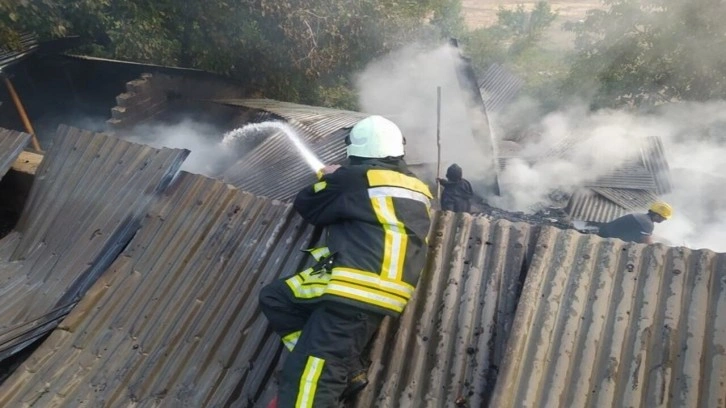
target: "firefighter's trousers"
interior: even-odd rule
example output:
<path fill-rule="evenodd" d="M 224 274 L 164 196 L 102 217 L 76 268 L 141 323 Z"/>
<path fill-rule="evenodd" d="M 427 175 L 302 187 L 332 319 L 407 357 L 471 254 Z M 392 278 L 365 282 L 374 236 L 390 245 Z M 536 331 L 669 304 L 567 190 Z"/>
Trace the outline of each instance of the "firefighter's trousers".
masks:
<path fill-rule="evenodd" d="M 313 407 L 318 408 L 337 407 L 339 398 L 347 384 L 347 378 L 351 367 L 359 364 L 358 358 L 377 329 L 384 316 L 335 301 L 317 301 L 309 299 L 303 302 L 296 298 L 284 280 L 278 280 L 264 287 L 260 293 L 260 305 L 271 326 L 281 337 L 286 347 L 291 351 L 284 364 L 279 382 L 278 401 L 278 408 L 298 408 Z"/>

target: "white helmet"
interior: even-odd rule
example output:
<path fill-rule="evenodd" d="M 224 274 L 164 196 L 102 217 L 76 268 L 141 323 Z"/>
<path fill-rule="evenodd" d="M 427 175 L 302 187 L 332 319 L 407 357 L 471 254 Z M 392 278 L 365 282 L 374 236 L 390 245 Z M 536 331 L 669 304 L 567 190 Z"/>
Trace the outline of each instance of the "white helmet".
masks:
<path fill-rule="evenodd" d="M 401 131 L 395 123 L 381 116 L 374 115 L 366 118 L 355 124 L 351 130 L 350 135 L 346 138 L 347 148 L 347 157 L 353 156 L 365 158 L 374 158 L 399 157 L 404 155 L 404 139 Z"/>

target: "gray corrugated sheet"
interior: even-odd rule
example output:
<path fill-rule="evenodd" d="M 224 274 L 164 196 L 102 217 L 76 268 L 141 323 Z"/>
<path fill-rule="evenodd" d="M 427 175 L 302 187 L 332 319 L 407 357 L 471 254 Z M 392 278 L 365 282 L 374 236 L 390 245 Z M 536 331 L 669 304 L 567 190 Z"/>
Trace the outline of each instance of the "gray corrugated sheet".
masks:
<path fill-rule="evenodd" d="M 590 190 L 601 195 L 621 207 L 629 211 L 636 210 L 642 210 L 648 208 L 653 202 L 657 200 L 657 195 L 651 191 L 643 190 L 624 189 L 612 188 L 603 188 L 595 187 Z"/>
<path fill-rule="evenodd" d="M 595 180 L 583 184 L 588 187 L 599 187 L 625 189 L 631 189 L 655 191 L 657 187 L 654 175 L 640 162 L 636 163 L 625 163 L 607 174 L 599 177 Z"/>
<path fill-rule="evenodd" d="M 672 189 L 672 184 L 670 178 L 670 169 L 666 157 L 664 146 L 661 138 L 656 136 L 648 136 L 644 142 L 645 146 L 641 153 L 644 165 L 653 176 L 655 181 L 656 187 L 655 192 L 659 195 L 670 193 Z"/>
<path fill-rule="evenodd" d="M 304 105 L 267 99 L 233 99 L 231 100 L 217 100 L 216 102 L 224 104 L 269 112 L 277 115 L 296 127 L 305 130 L 314 141 L 319 138 L 324 138 L 328 135 L 340 129 L 351 127 L 369 114 L 359 112 Z"/>
<path fill-rule="evenodd" d="M 694 407 L 723 408 L 726 404 L 726 256 L 709 251 L 632 244 L 547 227 L 542 230 L 524 287 L 491 405 L 495 407 Z"/>
<path fill-rule="evenodd" d="M 232 166 L 222 176 L 222 180 L 244 190 L 255 194 L 283 200 L 291 199 L 299 190 L 315 181 L 315 173 L 293 148 L 288 138 L 280 133 L 275 133 Z M 319 139 L 314 143 L 307 143 L 311 151 L 325 164 L 341 163 L 347 156 L 342 134 L 334 134 L 326 139 Z M 299 130 L 297 134 L 305 134 Z"/>
<path fill-rule="evenodd" d="M 600 222 L 607 222 L 625 214 L 627 210 L 609 199 L 588 188 L 582 188 L 575 191 L 572 195 L 565 209 L 572 219 L 577 220 Z"/>
<path fill-rule="evenodd" d="M 0 387 L 0 406 L 34 405 L 39 406 L 143 407 L 158 406 L 180 407 L 245 406 L 265 389 L 280 353 L 279 338 L 268 331 L 266 321 L 257 307 L 257 293 L 263 284 L 298 269 L 303 253 L 313 239 L 313 231 L 292 210 L 289 204 L 253 196 L 211 179 L 182 172 L 158 203 L 154 205 L 133 240 L 50 337 Z"/>
<path fill-rule="evenodd" d="M 162 200 L 152 210 L 134 239 L 50 337 L 0 387 L 0 405 L 18 404 L 92 406 L 248 406 L 268 396 L 274 388 L 273 373 L 283 352 L 279 338 L 268 331 L 266 321 L 257 308 L 257 293 L 263 284 L 300 268 L 301 250 L 314 240 L 313 230 L 294 214 L 289 204 L 251 196 L 214 180 L 182 173 Z M 514 314 L 524 264 L 535 237 L 529 226 L 453 213 L 438 213 L 431 235 L 431 255 L 416 296 L 400 320 L 386 320 L 372 346 L 371 384 L 361 396 L 357 406 L 415 406 L 422 401 L 440 401 L 436 406 L 451 406 L 460 395 L 474 402 L 484 400 L 492 388 Z"/>
<path fill-rule="evenodd" d="M 357 399 L 356 407 L 454 407 L 460 399 L 471 407 L 480 407 L 487 401 L 497 375 L 516 308 L 521 275 L 527 264 L 528 254 L 537 235 L 536 230 L 523 223 L 514 224 L 503 220 L 492 222 L 484 218 L 444 212 L 438 214 L 430 238 L 431 252 L 428 263 L 414 297 L 399 320 L 385 320 L 372 346 L 371 357 L 373 364 L 369 371 L 370 384 Z"/>
<path fill-rule="evenodd" d="M 492 112 L 500 109 L 514 99 L 521 88 L 524 84 L 524 80 L 512 74 L 509 70 L 498 64 L 491 64 L 479 82 L 479 87 L 487 110 Z"/>
<path fill-rule="evenodd" d="M 6 129 L 0 128 L 0 180 L 4 176 L 30 141 L 31 135 L 24 133 Z"/>
<path fill-rule="evenodd" d="M 294 196 L 299 190 L 315 180 L 314 172 L 295 150 L 291 143 L 281 131 L 275 131 L 261 143 L 221 175 L 222 180 L 251 193 L 272 198 L 287 200 Z M 339 163 L 345 159 L 344 129 L 352 126 L 367 115 L 362 113 L 309 106 L 264 99 L 222 100 L 216 102 L 269 112 L 284 119 L 289 126 L 296 132 L 315 155 L 325 164 Z"/>
<path fill-rule="evenodd" d="M 108 266 L 131 238 L 153 198 L 166 187 L 189 152 L 181 149 L 159 149 L 134 144 L 104 135 L 61 126 L 55 138 L 56 142 L 46 154 L 38 169 L 26 203 L 14 232 L 0 241 L 0 317 L 0 360 L 8 357 L 47 332 L 70 310 L 81 295 Z"/>
<path fill-rule="evenodd" d="M 11 50 L 0 45 L 0 70 L 25 58 L 37 50 L 38 46 L 37 36 L 30 33 L 22 33 L 19 39 L 20 47 L 16 50 Z"/>

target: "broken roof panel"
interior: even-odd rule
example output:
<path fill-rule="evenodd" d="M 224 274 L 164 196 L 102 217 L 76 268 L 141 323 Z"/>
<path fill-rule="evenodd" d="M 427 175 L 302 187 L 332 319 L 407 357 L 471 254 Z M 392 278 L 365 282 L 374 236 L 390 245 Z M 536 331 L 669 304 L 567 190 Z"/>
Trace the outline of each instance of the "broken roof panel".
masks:
<path fill-rule="evenodd" d="M 499 64 L 495 64 L 490 65 L 479 83 L 480 91 L 486 107 L 487 111 L 493 112 L 499 110 L 513 100 L 526 81 L 516 76 Z"/>
<path fill-rule="evenodd" d="M 153 198 L 167 186 L 189 151 L 179 149 L 159 149 L 134 144 L 104 135 L 61 126 L 55 139 L 56 143 L 49 149 L 39 167 L 19 221 L 14 232 L 0 240 L 0 252 L 4 255 L 0 262 L 0 360 L 8 357 L 47 332 L 68 312 L 97 277 L 113 260 L 132 236 Z"/>
<path fill-rule="evenodd" d="M 575 191 L 571 196 L 565 210 L 573 220 L 578 220 L 598 222 L 607 222 L 626 214 L 627 209 L 618 204 L 588 188 L 582 188 Z"/>
<path fill-rule="evenodd" d="M 29 143 L 31 135 L 26 133 L 0 128 L 0 180 L 6 174 L 23 150 Z"/>
<path fill-rule="evenodd" d="M 626 243 L 622 241 L 543 227 L 526 280 L 491 403 L 493 407 L 549 406 L 640 407 L 668 406 L 685 407 L 724 407 L 726 391 L 726 356 L 726 255 L 704 250 Z"/>
<path fill-rule="evenodd" d="M 619 206 L 624 208 L 629 211 L 636 210 L 643 210 L 649 207 L 653 202 L 657 200 L 657 195 L 650 191 L 642 190 L 611 188 L 605 188 L 593 187 L 591 190 L 601 195 Z"/>
<path fill-rule="evenodd" d="M 31 33 L 20 33 L 19 42 L 17 49 L 10 49 L 0 45 L 0 71 L 17 62 L 18 62 L 32 54 L 36 51 L 39 45 L 38 44 L 37 36 Z"/>
<path fill-rule="evenodd" d="M 295 215 L 289 204 L 253 196 L 215 180 L 182 172 L 151 211 L 127 248 L 105 272 L 58 328 L 0 387 L 0 406 L 12 406 L 32 401 L 35 405 L 144 406 L 248 406 L 266 387 L 280 353 L 280 339 L 267 329 L 267 323 L 257 306 L 257 294 L 262 285 L 299 268 L 304 252 L 314 237 L 312 228 Z"/>

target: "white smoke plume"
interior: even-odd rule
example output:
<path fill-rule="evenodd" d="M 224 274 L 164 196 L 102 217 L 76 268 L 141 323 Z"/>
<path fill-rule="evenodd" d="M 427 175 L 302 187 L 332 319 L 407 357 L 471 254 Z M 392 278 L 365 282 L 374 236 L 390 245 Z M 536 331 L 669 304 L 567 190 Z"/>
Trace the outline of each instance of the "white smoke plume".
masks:
<path fill-rule="evenodd" d="M 646 136 L 662 137 L 671 171 L 672 192 L 662 198 L 673 205 L 675 214 L 672 219 L 656 226 L 656 239 L 675 245 L 726 251 L 726 159 L 726 102 L 719 101 L 706 104 L 681 104 L 664 106 L 658 113 L 636 114 L 613 110 L 589 111 L 584 104 L 542 116 L 535 101 L 519 101 L 514 108 L 490 118 L 490 128 L 502 156 L 510 155 L 524 158 L 510 161 L 499 174 L 502 196 L 488 196 L 489 203 L 505 209 L 527 211 L 547 203 L 549 194 L 554 191 L 570 192 L 588 182 L 610 173 L 629 159 L 640 153 L 641 140 Z M 464 176 L 473 181 L 487 177 L 492 171 L 492 157 L 475 142 L 472 136 L 470 119 L 455 72 L 454 55 L 459 51 L 447 46 L 432 50 L 412 46 L 373 63 L 357 77 L 362 110 L 387 116 L 399 124 L 407 138 L 407 162 L 412 163 L 436 163 L 436 86 L 442 86 L 441 134 L 442 146 L 442 169 L 455 162 L 464 167 Z M 516 143 L 501 140 L 508 130 L 523 123 L 535 130 L 536 137 L 529 137 Z"/>
<path fill-rule="evenodd" d="M 181 170 L 212 177 L 216 176 L 234 162 L 237 156 L 233 145 L 222 142 L 224 132 L 212 125 L 188 120 L 184 120 L 175 124 L 167 124 L 157 123 L 137 126 L 122 136 L 129 141 L 146 144 L 156 147 L 183 148 L 190 150 L 190 154 L 182 165 Z"/>
<path fill-rule="evenodd" d="M 442 173 L 451 163 L 457 163 L 464 168 L 466 178 L 485 179 L 491 176 L 492 152 L 479 145 L 472 135 L 471 118 L 476 118 L 477 114 L 467 115 L 465 102 L 469 96 L 462 92 L 456 72 L 459 50 L 448 45 L 433 49 L 412 45 L 369 64 L 364 71 L 357 76 L 356 82 L 362 111 L 385 116 L 397 123 L 406 137 L 406 159 L 409 164 L 437 166 L 437 87 L 441 87 L 441 120 L 440 128 Z"/>

